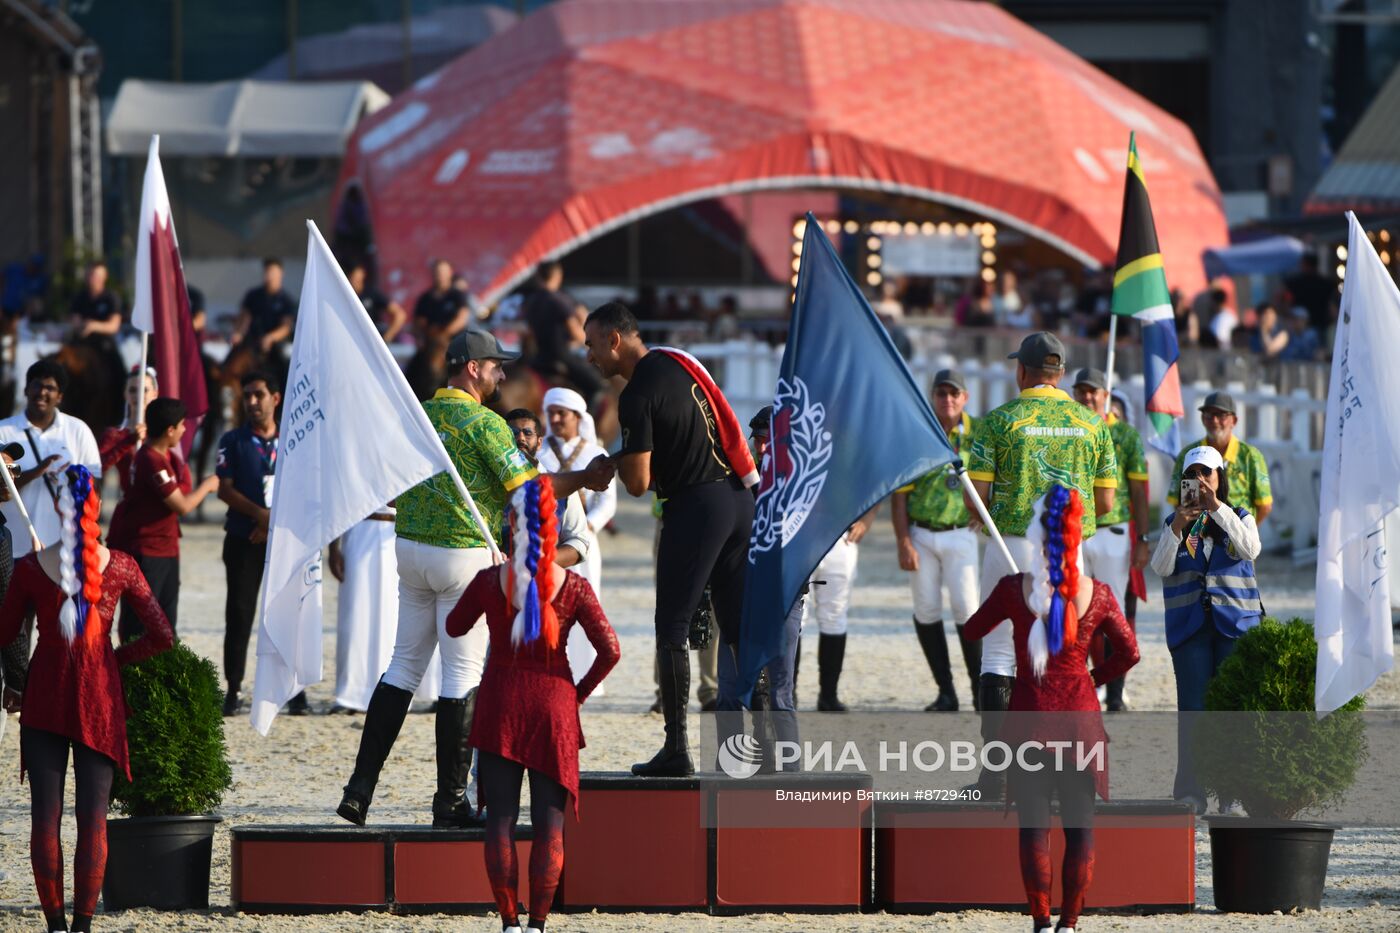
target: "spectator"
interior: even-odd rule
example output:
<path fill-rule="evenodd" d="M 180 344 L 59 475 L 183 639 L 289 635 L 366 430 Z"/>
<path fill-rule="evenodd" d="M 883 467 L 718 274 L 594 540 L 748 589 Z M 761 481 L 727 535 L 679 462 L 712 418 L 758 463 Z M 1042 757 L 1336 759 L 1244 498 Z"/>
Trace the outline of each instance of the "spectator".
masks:
<path fill-rule="evenodd" d="M 70 309 L 74 334 L 78 340 L 91 343 L 95 347 L 104 351 L 116 352 L 115 336 L 121 329 L 123 308 L 120 297 L 107 287 L 109 273 L 105 262 L 98 260 L 90 264 L 87 270 L 84 289 L 73 298 Z"/>
<path fill-rule="evenodd" d="M 979 278 L 973 278 L 962 296 L 958 301 L 954 313 L 956 323 L 964 327 L 993 327 L 996 322 L 992 298 L 992 284 Z"/>
<path fill-rule="evenodd" d="M 1179 712 L 1202 711 L 1207 683 L 1230 654 L 1239 635 L 1258 624 L 1263 613 L 1253 563 L 1262 549 L 1257 526 L 1249 510 L 1231 505 L 1231 482 L 1224 458 L 1210 445 L 1186 450 L 1181 478 L 1198 483 L 1197 497 L 1188 501 L 1182 495 L 1182 505 L 1167 518 L 1150 566 L 1164 580 L 1163 593 L 1166 610 L 1166 633 L 1176 681 Z M 1194 806 L 1198 814 L 1205 811 L 1205 792 L 1195 773 L 1191 753 L 1192 716 L 1178 716 L 1178 759 L 1173 796 Z"/>
<path fill-rule="evenodd" d="M 1315 361 L 1322 355 L 1318 331 L 1311 326 L 1311 314 L 1305 307 L 1294 307 L 1290 313 L 1288 322 L 1289 330 L 1288 342 L 1280 358 L 1287 361 Z"/>
<path fill-rule="evenodd" d="M 1293 297 L 1295 304 L 1306 309 L 1312 329 L 1320 336 L 1326 332 L 1333 319 L 1333 303 L 1336 298 L 1336 289 L 1333 281 L 1319 272 L 1319 261 L 1315 252 L 1309 251 L 1302 256 L 1299 272 L 1284 281 Z"/>
<path fill-rule="evenodd" d="M 248 291 L 243 297 L 236 322 L 233 342 L 235 346 L 247 342 L 262 354 L 271 355 L 279 362 L 286 345 L 291 339 L 298 304 L 283 287 L 284 273 L 281 261 L 273 256 L 263 261 L 263 284 Z"/>
<path fill-rule="evenodd" d="M 897 283 L 889 279 L 882 281 L 880 298 L 873 307 L 877 314 L 883 318 L 888 318 L 897 323 L 903 320 L 905 312 L 904 306 L 899 299 Z"/>
<path fill-rule="evenodd" d="M 1267 464 L 1263 455 L 1257 448 L 1243 442 L 1233 433 L 1238 420 L 1235 403 L 1229 392 L 1217 391 L 1209 394 L 1199 409 L 1206 436 L 1183 450 L 1178 456 L 1168 493 L 1168 503 L 1177 507 L 1180 481 L 1184 471 L 1184 462 L 1192 449 L 1209 446 L 1222 456 L 1229 475 L 1229 486 L 1237 501 L 1244 503 L 1258 523 L 1262 523 L 1272 511 L 1272 496 Z"/>
<path fill-rule="evenodd" d="M 993 310 L 998 326 L 1020 329 L 1031 329 L 1034 325 L 1034 307 L 1025 301 L 1020 291 L 1015 273 L 1009 270 L 1002 273 L 1000 289 L 993 298 Z"/>
<path fill-rule="evenodd" d="M 466 296 L 453 285 L 453 270 L 451 264 L 440 258 L 432 264 L 433 285 L 418 297 L 413 311 L 413 329 L 420 346 L 437 342 L 443 345 L 469 325 L 470 313 Z"/>
<path fill-rule="evenodd" d="M 584 342 L 583 314 L 573 298 L 562 290 L 564 273 L 561 263 L 551 260 L 541 264 L 537 272 L 538 288 L 525 299 L 523 314 L 534 338 L 536 354 L 530 365 L 547 378 L 563 378 L 591 404 L 605 388 L 604 380 L 577 352 Z"/>
<path fill-rule="evenodd" d="M 393 343 L 405 325 L 408 313 L 398 302 L 388 298 L 380 291 L 370 286 L 368 279 L 368 267 L 363 263 L 357 263 L 349 269 L 348 279 L 356 295 L 361 301 L 367 313 L 386 343 Z"/>
<path fill-rule="evenodd" d="M 1233 331 L 1241 324 L 1239 315 L 1235 309 L 1228 304 L 1227 296 L 1223 289 L 1212 289 L 1210 303 L 1213 310 L 1209 323 L 1209 330 L 1215 346 L 1222 349 L 1232 348 Z"/>
<path fill-rule="evenodd" d="M 1192 310 L 1192 303 L 1186 299 L 1184 292 L 1179 289 L 1175 289 L 1171 292 L 1178 342 L 1180 346 L 1197 346 L 1200 342 L 1200 325 L 1199 320 Z"/>
<path fill-rule="evenodd" d="M 1251 350 L 1262 356 L 1267 363 L 1279 359 L 1288 346 L 1290 335 L 1279 318 L 1275 305 L 1264 303 L 1257 307 L 1257 330 L 1253 337 Z"/>

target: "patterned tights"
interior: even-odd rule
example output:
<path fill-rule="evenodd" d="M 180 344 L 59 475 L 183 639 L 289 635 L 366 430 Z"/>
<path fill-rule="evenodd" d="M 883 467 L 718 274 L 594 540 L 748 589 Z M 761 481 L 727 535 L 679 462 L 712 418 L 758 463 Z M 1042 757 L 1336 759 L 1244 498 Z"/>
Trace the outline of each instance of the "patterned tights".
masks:
<path fill-rule="evenodd" d="M 485 850 L 486 869 L 504 927 L 518 925 L 518 871 L 514 835 L 519 813 L 521 787 L 526 768 L 520 764 L 490 753 L 481 752 L 478 776 L 487 811 Z M 563 864 L 563 825 L 568 793 L 562 786 L 541 772 L 530 770 L 531 816 L 533 832 L 529 869 L 530 890 L 529 925 L 543 931 L 558 884 Z"/>
<path fill-rule="evenodd" d="M 1062 872 L 1062 906 L 1057 928 L 1076 927 L 1092 879 L 1094 862 L 1093 819 L 1095 790 L 1092 771 L 1055 772 L 1053 755 L 1045 754 L 1040 771 L 1015 771 L 1010 778 L 1020 821 L 1019 842 L 1020 868 L 1030 911 L 1037 929 L 1050 925 L 1052 872 L 1050 845 L 1051 798 L 1058 794 L 1066 844 Z M 1027 758 L 1033 762 L 1036 756 L 1028 753 Z"/>
<path fill-rule="evenodd" d="M 70 743 L 73 749 L 76 792 L 77 837 L 74 870 L 74 931 L 88 930 L 103 881 L 107 857 L 106 821 L 115 764 L 106 756 L 57 734 L 33 728 L 21 728 L 21 749 L 31 788 L 31 860 L 39 899 L 50 929 L 65 930 L 63 861 L 60 837 L 65 782 Z"/>

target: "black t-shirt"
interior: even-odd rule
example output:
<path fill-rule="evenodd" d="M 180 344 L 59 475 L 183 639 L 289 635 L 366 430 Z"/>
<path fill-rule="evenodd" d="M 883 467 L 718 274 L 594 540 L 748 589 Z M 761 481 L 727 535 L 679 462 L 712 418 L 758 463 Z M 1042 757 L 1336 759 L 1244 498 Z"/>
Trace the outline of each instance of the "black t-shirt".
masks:
<path fill-rule="evenodd" d="M 731 473 L 719 440 L 715 417 L 700 387 L 681 364 L 662 353 L 652 352 L 642 358 L 619 398 L 619 416 L 622 433 L 621 454 L 652 452 L 650 468 L 655 492 L 663 499 L 689 487 L 723 479 Z"/>
<path fill-rule="evenodd" d="M 568 354 L 570 346 L 570 332 L 567 321 L 575 315 L 574 304 L 561 293 L 540 288 L 528 296 L 524 301 L 523 315 L 534 336 L 538 355 L 545 358 L 556 359 Z"/>
<path fill-rule="evenodd" d="M 383 331 L 383 316 L 389 305 L 387 297 L 381 292 L 372 288 L 367 288 L 358 295 L 366 312 L 377 328 Z"/>
<path fill-rule="evenodd" d="M 414 317 L 425 319 L 429 324 L 441 327 L 451 324 L 460 312 L 467 304 L 466 296 L 458 289 L 450 289 L 438 295 L 433 289 L 429 289 L 418 298 L 414 310 Z"/>
<path fill-rule="evenodd" d="M 110 290 L 104 290 L 95 296 L 84 290 L 73 298 L 70 308 L 71 312 L 87 321 L 108 321 L 112 315 L 121 313 L 121 303 L 117 295 Z"/>
<path fill-rule="evenodd" d="M 295 301 L 284 289 L 270 294 L 264 285 L 247 291 L 240 306 L 250 314 L 250 322 L 247 339 L 257 339 L 278 328 L 286 318 L 294 318 L 297 308 Z"/>

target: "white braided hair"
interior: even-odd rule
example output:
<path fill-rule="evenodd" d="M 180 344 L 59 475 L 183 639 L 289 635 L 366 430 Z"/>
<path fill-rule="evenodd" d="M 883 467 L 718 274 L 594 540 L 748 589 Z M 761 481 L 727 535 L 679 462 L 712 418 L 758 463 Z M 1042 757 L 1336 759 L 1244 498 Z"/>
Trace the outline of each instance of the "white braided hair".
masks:
<path fill-rule="evenodd" d="M 1028 599 L 1028 606 L 1036 617 L 1028 637 L 1027 649 L 1031 656 L 1034 675 L 1038 681 L 1045 672 L 1048 662 L 1048 638 L 1045 620 L 1050 610 L 1052 596 L 1048 563 L 1044 553 L 1046 534 L 1043 522 L 1047 498 L 1041 497 L 1034 505 L 1032 518 L 1026 534 L 1027 541 L 1033 545 L 1030 593 Z"/>
<path fill-rule="evenodd" d="M 61 481 L 58 505 L 61 523 L 61 533 L 59 563 L 60 588 L 67 598 L 63 601 L 59 616 L 60 629 L 66 641 L 71 644 L 77 638 L 77 596 L 82 592 L 82 582 L 78 579 L 75 558 L 77 546 L 77 516 L 76 505 L 70 485 L 65 481 Z"/>
<path fill-rule="evenodd" d="M 525 635 L 526 615 L 525 608 L 528 598 L 528 590 L 534 582 L 526 563 L 529 551 L 529 530 L 525 514 L 526 506 L 526 484 L 522 484 L 512 493 L 510 513 L 512 552 L 509 558 L 512 562 L 513 580 L 511 603 L 516 612 L 512 623 L 511 636 L 512 645 L 518 647 L 523 643 Z"/>

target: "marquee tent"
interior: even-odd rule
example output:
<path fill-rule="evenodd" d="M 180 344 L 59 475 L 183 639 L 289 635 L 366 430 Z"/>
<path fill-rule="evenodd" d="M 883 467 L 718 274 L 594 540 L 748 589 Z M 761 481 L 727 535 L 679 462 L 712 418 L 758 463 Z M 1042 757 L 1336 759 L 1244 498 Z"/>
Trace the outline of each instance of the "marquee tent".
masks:
<path fill-rule="evenodd" d="M 1129 131 L 1136 131 L 1170 282 L 1190 291 L 1203 286 L 1202 252 L 1229 242 L 1219 191 L 1194 137 L 1184 124 L 991 3 L 931 0 L 572 0 L 548 6 L 419 82 L 359 126 L 346 155 L 340 187 L 359 186 L 365 196 L 379 251 L 381 285 L 401 298 L 424 284 L 429 257 L 451 260 L 487 301 L 524 279 L 541 259 L 559 256 L 639 217 L 726 194 L 781 189 L 879 191 L 922 198 L 962 208 L 1045 241 L 1088 266 L 1111 265 L 1116 250 Z"/>

